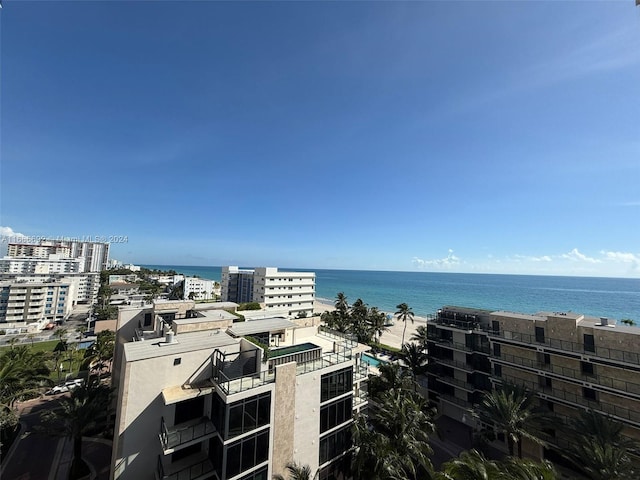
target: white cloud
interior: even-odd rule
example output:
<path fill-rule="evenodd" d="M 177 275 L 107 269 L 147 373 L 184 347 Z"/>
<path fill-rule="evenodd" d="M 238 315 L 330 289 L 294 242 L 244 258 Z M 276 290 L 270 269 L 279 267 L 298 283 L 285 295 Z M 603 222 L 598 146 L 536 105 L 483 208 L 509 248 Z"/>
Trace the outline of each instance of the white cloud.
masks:
<path fill-rule="evenodd" d="M 620 263 L 631 264 L 631 270 L 640 270 L 640 256 L 629 252 L 600 251 L 600 253 L 608 260 L 616 263 Z"/>
<path fill-rule="evenodd" d="M 27 236 L 21 233 L 17 232 L 16 232 L 10 227 L 4 226 L 0 226 L 0 237 L 12 237 L 16 238 L 25 237 Z"/>
<path fill-rule="evenodd" d="M 450 268 L 451 266 L 458 265 L 461 263 L 459 258 L 453 254 L 453 250 L 449 248 L 447 257 L 436 259 L 431 259 L 427 260 L 416 257 L 412 258 L 412 263 L 420 268 L 425 268 L 429 267 L 434 268 Z"/>
<path fill-rule="evenodd" d="M 567 253 L 561 255 L 561 258 L 570 259 L 568 260 L 590 263 L 601 263 L 601 260 L 595 258 L 589 257 L 583 254 L 576 248 Z"/>
<path fill-rule="evenodd" d="M 521 261 L 542 262 L 551 262 L 552 260 L 551 256 L 546 255 L 540 256 L 535 256 L 519 255 L 517 254 L 513 257 L 518 261 L 523 260 Z"/>

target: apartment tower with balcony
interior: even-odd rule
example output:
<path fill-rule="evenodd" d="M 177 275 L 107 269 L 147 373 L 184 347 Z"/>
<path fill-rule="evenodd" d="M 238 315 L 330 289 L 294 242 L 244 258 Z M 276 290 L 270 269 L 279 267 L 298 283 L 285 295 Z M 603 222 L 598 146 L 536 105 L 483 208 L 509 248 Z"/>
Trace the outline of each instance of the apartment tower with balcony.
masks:
<path fill-rule="evenodd" d="M 369 348 L 347 336 L 324 330 L 316 318 L 290 320 L 277 318 L 234 323 L 234 316 L 223 311 L 194 309 L 194 301 L 156 301 L 151 305 L 139 308 L 121 307 L 118 322 L 118 341 L 114 364 L 114 377 L 118 393 L 116 427 L 114 440 L 112 474 L 115 479 L 167 479 L 267 480 L 284 471 L 287 462 L 294 461 L 309 465 L 323 480 L 344 478 L 348 469 L 353 415 L 367 406 L 366 393 L 367 366 L 360 364 L 360 354 Z"/>
<path fill-rule="evenodd" d="M 240 269 L 236 266 L 222 267 L 221 278 L 221 286 L 222 300 L 239 303 L 256 302 L 262 304 L 265 310 L 292 316 L 312 316 L 315 298 L 315 272 L 298 272 L 280 271 L 274 267 L 264 267 L 253 269 Z"/>
<path fill-rule="evenodd" d="M 640 329 L 617 324 L 605 318 L 596 318 L 570 312 L 542 312 L 534 314 L 479 310 L 456 307 L 443 307 L 428 324 L 429 351 L 431 358 L 429 385 L 429 398 L 437 404 L 440 413 L 467 424 L 470 428 L 477 427 L 467 411 L 482 399 L 482 394 L 506 382 L 525 386 L 537 396 L 540 408 L 566 419 L 576 417 L 581 410 L 594 410 L 623 423 L 627 436 L 640 440 L 640 353 L 637 346 L 640 339 Z M 558 460 L 557 450 L 566 446 L 570 439 L 564 438 L 560 430 L 551 428 L 545 431 L 545 439 L 552 448 L 544 448 L 525 440 L 522 451 L 529 456 Z"/>

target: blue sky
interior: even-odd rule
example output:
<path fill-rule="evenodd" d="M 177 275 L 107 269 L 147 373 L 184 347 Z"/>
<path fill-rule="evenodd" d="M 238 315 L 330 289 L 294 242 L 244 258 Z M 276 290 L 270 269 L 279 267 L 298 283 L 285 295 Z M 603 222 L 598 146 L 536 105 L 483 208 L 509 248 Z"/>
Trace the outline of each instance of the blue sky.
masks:
<path fill-rule="evenodd" d="M 22 2 L 6 0 L 1 11 L 1 234 L 36 236 L 126 236 L 126 242 L 112 244 L 113 258 L 145 264 L 231 265 L 640 277 L 640 11 L 632 1 L 592 2 Z"/>

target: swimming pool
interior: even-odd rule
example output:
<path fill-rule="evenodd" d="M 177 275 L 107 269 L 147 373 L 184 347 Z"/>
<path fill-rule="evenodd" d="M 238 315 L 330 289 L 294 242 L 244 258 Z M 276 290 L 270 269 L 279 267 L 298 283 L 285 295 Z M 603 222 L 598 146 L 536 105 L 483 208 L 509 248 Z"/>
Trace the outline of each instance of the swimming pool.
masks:
<path fill-rule="evenodd" d="M 362 363 L 374 367 L 378 367 L 382 364 L 383 365 L 388 364 L 388 362 L 376 358 L 365 353 L 362 353 L 361 358 Z"/>

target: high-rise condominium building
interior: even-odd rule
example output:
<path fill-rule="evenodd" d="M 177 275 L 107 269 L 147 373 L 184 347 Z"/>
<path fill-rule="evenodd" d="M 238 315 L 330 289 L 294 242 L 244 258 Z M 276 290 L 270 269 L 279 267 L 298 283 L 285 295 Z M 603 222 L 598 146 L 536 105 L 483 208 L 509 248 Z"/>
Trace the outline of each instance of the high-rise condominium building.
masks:
<path fill-rule="evenodd" d="M 354 413 L 366 407 L 367 367 L 360 364 L 360 354 L 368 348 L 349 337 L 321 329 L 317 318 L 288 320 L 279 318 L 233 323 L 235 316 L 219 310 L 195 310 L 193 301 L 157 301 L 142 308 L 121 308 L 117 328 L 118 342 L 113 369 L 118 395 L 112 471 L 113 478 L 142 480 L 161 479 L 267 480 L 284 471 L 287 462 L 297 461 L 319 471 L 320 480 L 343 478 L 348 465 L 347 453 L 351 446 L 351 430 Z M 257 344 L 272 345 L 267 353 Z"/>
<path fill-rule="evenodd" d="M 222 267 L 221 283 L 222 287 L 222 300 L 239 303 L 250 302 L 257 302 L 262 304 L 266 310 L 282 312 L 292 316 L 307 315 L 312 315 L 315 297 L 315 272 L 296 272 L 280 271 L 274 267 L 263 267 L 250 270 L 242 270 L 235 266 Z"/>
<path fill-rule="evenodd" d="M 16 243 L 8 243 L 8 257 L 27 257 L 48 258 L 50 254 L 58 255 L 62 258 L 84 259 L 84 265 L 81 271 L 92 272 L 99 272 L 107 267 L 108 263 L 109 251 L 110 244 L 102 242 L 91 242 L 67 240 L 62 241 L 48 240 L 41 240 L 38 244 Z"/>
<path fill-rule="evenodd" d="M 428 345 L 431 364 L 428 380 L 430 399 L 438 404 L 439 413 L 467 424 L 469 428 L 478 427 L 468 412 L 471 407 L 481 401 L 483 394 L 506 382 L 526 387 L 537 396 L 540 407 L 564 418 L 576 417 L 581 410 L 595 410 L 625 424 L 625 434 L 640 440 L 640 352 L 637 346 L 640 339 L 640 328 L 616 325 L 604 318 L 595 318 L 571 312 L 543 312 L 530 315 L 503 311 L 490 311 L 456 307 L 443 307 L 434 318 L 427 321 Z M 549 428 L 546 432 L 549 448 L 545 448 L 524 439 L 522 447 L 524 454 L 558 460 L 557 452 L 571 440 L 562 436 L 562 430 Z"/>

